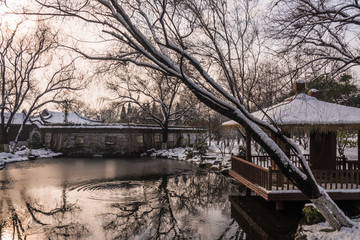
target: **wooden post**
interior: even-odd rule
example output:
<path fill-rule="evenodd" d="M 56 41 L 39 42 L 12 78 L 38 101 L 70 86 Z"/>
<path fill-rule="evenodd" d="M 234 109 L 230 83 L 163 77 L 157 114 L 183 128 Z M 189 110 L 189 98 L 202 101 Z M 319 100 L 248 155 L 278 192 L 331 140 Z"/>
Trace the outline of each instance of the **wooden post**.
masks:
<path fill-rule="evenodd" d="M 272 168 L 270 165 L 269 169 L 268 182 L 268 190 L 272 190 Z"/>
<path fill-rule="evenodd" d="M 251 162 L 252 162 L 251 155 L 251 135 L 249 131 L 246 131 L 246 161 Z M 247 188 L 246 189 L 245 196 L 251 196 L 251 189 Z"/>
<path fill-rule="evenodd" d="M 252 162 L 251 155 L 251 135 L 249 131 L 246 131 L 246 161 L 251 162 Z"/>

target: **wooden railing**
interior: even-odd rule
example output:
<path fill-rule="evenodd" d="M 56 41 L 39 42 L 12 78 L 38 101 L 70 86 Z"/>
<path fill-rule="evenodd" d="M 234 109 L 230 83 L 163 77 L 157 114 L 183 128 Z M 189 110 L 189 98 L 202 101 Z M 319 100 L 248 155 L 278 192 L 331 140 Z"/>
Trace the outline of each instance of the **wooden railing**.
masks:
<path fill-rule="evenodd" d="M 268 167 L 272 166 L 271 160 L 270 156 L 253 155 L 252 158 L 251 157 L 253 163 L 257 165 L 266 168 L 270 168 Z M 295 155 L 291 155 L 290 159 L 294 164 L 296 167 L 300 168 L 301 166 L 300 162 L 299 162 L 297 157 Z M 309 162 L 310 156 L 309 154 L 304 154 L 306 160 Z"/>
<path fill-rule="evenodd" d="M 345 157 L 336 157 L 336 170 L 355 170 L 359 169 L 359 162 L 355 160 L 349 160 Z M 264 156 L 258 155 L 253 155 L 251 159 L 252 159 L 252 163 L 253 163 L 261 167 L 268 168 L 271 166 L 274 168 L 272 164 L 271 158 L 268 156 L 262 155 Z M 297 167 L 301 169 L 301 165 L 298 158 L 295 155 L 291 155 L 290 159 L 296 167 Z M 307 160 L 308 164 L 310 164 L 310 154 L 304 154 L 305 159 Z"/>
<path fill-rule="evenodd" d="M 358 170 L 359 168 L 359 161 L 355 160 L 348 160 L 346 157 L 342 156 L 344 157 L 336 157 L 336 169 L 339 170 Z"/>
<path fill-rule="evenodd" d="M 270 183 L 267 189 L 268 190 L 298 190 L 298 189 L 288 178 L 284 176 L 280 170 L 275 170 L 271 168 L 269 170 L 269 178 L 271 182 Z"/>
<path fill-rule="evenodd" d="M 301 168 L 301 165 L 299 161 L 298 157 L 294 156 L 296 155 L 291 155 L 290 159 L 297 168 Z M 310 158 L 310 154 L 304 154 L 304 156 L 306 160 L 308 163 L 309 165 Z"/>
<path fill-rule="evenodd" d="M 261 167 L 265 168 L 269 168 L 271 165 L 271 158 L 268 156 L 254 155 L 251 157 L 252 163 L 253 163 Z"/>
<path fill-rule="evenodd" d="M 255 164 L 234 156 L 230 159 L 232 159 L 232 170 L 239 174 L 251 182 L 256 184 L 267 189 L 271 186 L 269 180 L 269 169 L 262 167 L 259 166 Z"/>
<path fill-rule="evenodd" d="M 297 190 L 297 188 L 294 184 L 290 182 L 288 178 L 284 176 L 280 170 L 273 169 L 270 164 L 266 167 L 261 166 L 233 156 L 232 159 L 232 170 L 239 174 L 247 180 L 260 186 L 268 190 Z M 342 163 L 345 169 L 328 170 L 313 170 L 314 176 L 319 184 L 326 190 L 337 189 L 356 189 L 360 188 L 360 171 L 358 168 L 358 163 L 354 161 L 350 161 L 342 159 Z M 269 162 L 268 158 L 265 157 L 255 156 L 255 162 Z"/>
<path fill-rule="evenodd" d="M 318 183 L 320 185 L 325 189 L 329 190 L 330 189 L 358 189 L 360 184 L 359 179 L 360 181 L 360 170 L 313 170 L 313 172 L 314 176 Z"/>

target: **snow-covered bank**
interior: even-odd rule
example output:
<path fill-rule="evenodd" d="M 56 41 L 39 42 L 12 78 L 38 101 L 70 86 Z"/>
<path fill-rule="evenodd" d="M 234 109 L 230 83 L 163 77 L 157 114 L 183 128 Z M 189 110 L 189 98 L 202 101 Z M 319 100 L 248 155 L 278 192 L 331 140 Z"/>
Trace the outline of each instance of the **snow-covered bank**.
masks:
<path fill-rule="evenodd" d="M 177 160 L 184 161 L 195 164 L 201 167 L 205 167 L 210 169 L 217 170 L 221 171 L 221 172 L 229 170 L 231 167 L 230 159 L 230 155 L 223 156 L 220 154 L 215 152 L 209 151 L 204 155 L 202 156 L 196 151 L 192 148 L 188 147 L 186 148 L 177 148 L 165 150 L 158 150 L 152 149 L 147 152 L 150 153 L 150 157 L 164 158 L 173 159 Z M 143 154 L 146 155 L 148 154 Z"/>
<path fill-rule="evenodd" d="M 353 228 L 349 228 L 343 227 L 339 231 L 335 231 L 331 228 L 327 222 L 322 222 L 318 224 L 310 225 L 305 225 L 301 226 L 300 233 L 303 236 L 307 235 L 305 236 L 307 237 L 303 239 L 312 240 L 356 240 L 360 239 L 360 219 L 353 219 L 356 223 L 356 224 Z"/>
<path fill-rule="evenodd" d="M 11 153 L 1 152 L 0 155 L 0 169 L 2 169 L 5 164 L 8 163 L 15 162 L 32 160 L 38 158 L 49 158 L 59 156 L 63 154 L 61 153 L 56 153 L 49 150 L 43 148 L 41 149 L 31 149 L 23 147 L 13 152 L 15 153 Z"/>

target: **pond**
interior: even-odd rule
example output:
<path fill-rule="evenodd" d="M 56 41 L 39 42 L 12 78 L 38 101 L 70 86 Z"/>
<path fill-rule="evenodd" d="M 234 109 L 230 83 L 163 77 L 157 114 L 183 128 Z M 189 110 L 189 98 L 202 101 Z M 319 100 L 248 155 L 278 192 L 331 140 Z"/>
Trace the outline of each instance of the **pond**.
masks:
<path fill-rule="evenodd" d="M 147 239 L 253 239 L 246 232 L 249 227 L 242 223 L 235 211 L 244 203 L 247 209 L 246 200 L 229 200 L 229 195 L 239 195 L 237 188 L 229 179 L 220 174 L 204 170 L 184 162 L 162 159 L 83 159 L 42 159 L 34 161 L 9 164 L 0 173 L 1 198 L 0 207 L 0 239 Z M 277 239 L 275 235 L 271 233 L 269 239 Z"/>

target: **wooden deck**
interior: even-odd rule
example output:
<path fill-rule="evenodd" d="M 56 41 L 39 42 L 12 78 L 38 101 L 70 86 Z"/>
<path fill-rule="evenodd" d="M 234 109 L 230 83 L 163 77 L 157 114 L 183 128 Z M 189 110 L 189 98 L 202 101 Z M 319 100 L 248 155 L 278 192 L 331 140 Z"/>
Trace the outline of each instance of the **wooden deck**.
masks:
<path fill-rule="evenodd" d="M 232 156 L 232 170 L 230 170 L 230 175 L 263 198 L 268 201 L 308 200 L 306 196 L 282 174 L 280 170 L 273 169 L 271 165 L 271 159 L 266 156 L 254 156 L 251 162 Z M 328 193 L 334 200 L 360 200 L 360 173 L 358 161 L 349 161 L 342 158 L 337 158 L 336 170 L 313 170 L 313 174 L 318 182 Z M 299 163 L 293 162 L 298 166 L 299 166 Z M 291 159 L 295 162 L 295 157 Z"/>

